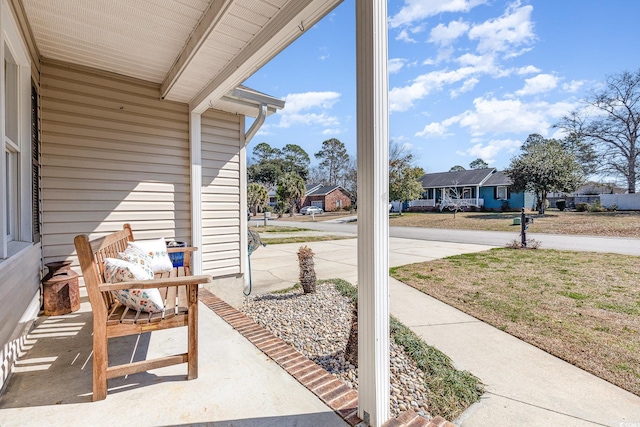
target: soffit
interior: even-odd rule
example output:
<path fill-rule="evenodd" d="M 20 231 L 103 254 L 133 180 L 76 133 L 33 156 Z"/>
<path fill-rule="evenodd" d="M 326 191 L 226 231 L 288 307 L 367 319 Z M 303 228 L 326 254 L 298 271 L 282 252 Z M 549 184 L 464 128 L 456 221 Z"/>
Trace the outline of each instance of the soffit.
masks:
<path fill-rule="evenodd" d="M 112 72 L 160 84 L 163 98 L 170 100 L 191 103 L 196 99 L 199 106 L 215 104 L 342 1 L 338 0 L 57 0 L 21 0 L 40 54 L 44 57 Z"/>

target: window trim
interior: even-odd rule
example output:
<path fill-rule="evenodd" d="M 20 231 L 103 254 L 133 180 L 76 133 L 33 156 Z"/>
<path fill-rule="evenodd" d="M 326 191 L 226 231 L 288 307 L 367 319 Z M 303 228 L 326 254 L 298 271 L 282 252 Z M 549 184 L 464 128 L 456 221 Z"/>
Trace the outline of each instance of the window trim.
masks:
<path fill-rule="evenodd" d="M 16 248 L 33 242 L 32 223 L 32 205 L 31 110 L 31 63 L 26 46 L 7 0 L 0 0 L 0 82 L 0 152 L 3 153 L 0 158 L 0 191 L 9 195 L 9 189 L 13 189 L 10 201 L 5 197 L 0 197 L 0 260 L 8 258 L 16 252 Z M 16 83 L 11 85 L 16 89 L 7 93 L 6 76 Z M 14 98 L 12 102 L 16 106 L 10 112 L 7 108 L 6 97 Z M 8 169 L 11 165 L 7 164 L 7 153 L 12 153 L 16 158 L 11 161 L 13 172 Z M 15 126 L 9 125 L 4 121 L 15 120 Z M 6 67 L 7 61 L 16 67 Z M 10 183 L 9 172 L 15 181 Z M 7 229 L 8 222 L 13 229 Z"/>

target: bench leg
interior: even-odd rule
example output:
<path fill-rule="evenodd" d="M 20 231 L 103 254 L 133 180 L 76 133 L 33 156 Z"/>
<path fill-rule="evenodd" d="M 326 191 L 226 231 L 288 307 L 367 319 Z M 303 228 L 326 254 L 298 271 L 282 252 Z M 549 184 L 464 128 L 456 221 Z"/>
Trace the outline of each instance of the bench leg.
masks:
<path fill-rule="evenodd" d="M 107 348 L 108 340 L 104 325 L 96 327 L 94 323 L 93 338 L 93 401 L 103 400 L 106 399 L 107 393 L 107 377 L 108 355 L 108 350 Z"/>
<path fill-rule="evenodd" d="M 190 285 L 188 290 L 189 294 L 188 319 L 188 372 L 187 379 L 189 380 L 198 378 L 198 304 L 197 295 L 198 285 Z"/>

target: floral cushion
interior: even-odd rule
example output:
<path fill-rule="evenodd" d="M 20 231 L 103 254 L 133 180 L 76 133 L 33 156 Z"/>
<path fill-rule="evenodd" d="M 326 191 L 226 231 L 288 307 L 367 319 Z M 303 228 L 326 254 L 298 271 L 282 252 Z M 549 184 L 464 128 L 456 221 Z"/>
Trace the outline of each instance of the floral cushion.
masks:
<path fill-rule="evenodd" d="M 168 272 L 173 269 L 173 265 L 168 255 L 166 244 L 164 238 L 147 241 L 137 241 L 129 242 L 127 246 L 135 248 L 148 255 L 151 259 L 151 265 L 154 273 L 159 273 Z"/>
<path fill-rule="evenodd" d="M 163 303 L 162 298 L 158 289 L 127 289 L 112 292 L 113 296 L 122 304 L 134 310 L 140 310 L 152 313 L 163 311 Z M 148 271 L 139 265 L 115 258 L 107 258 L 105 261 L 105 281 L 111 283 L 117 283 L 138 280 L 149 280 L 153 278 L 153 273 Z"/>
<path fill-rule="evenodd" d="M 154 274 L 152 266 L 152 261 L 151 257 L 139 249 L 130 246 L 129 245 L 125 251 L 118 254 L 118 258 L 120 259 L 139 266 L 152 278 L 154 277 Z"/>

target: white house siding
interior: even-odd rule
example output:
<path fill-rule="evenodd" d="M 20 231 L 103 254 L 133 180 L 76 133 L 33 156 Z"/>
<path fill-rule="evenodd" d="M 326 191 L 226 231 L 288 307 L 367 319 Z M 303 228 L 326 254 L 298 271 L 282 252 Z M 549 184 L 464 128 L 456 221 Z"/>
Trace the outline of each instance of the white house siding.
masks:
<path fill-rule="evenodd" d="M 191 234 L 190 213 L 190 177 L 188 105 L 159 100 L 159 85 L 81 67 L 45 60 L 42 65 L 41 82 L 42 141 L 41 157 L 42 193 L 42 243 L 45 262 L 67 260 L 77 263 L 73 242 L 74 236 L 83 232 L 93 238 L 121 229 L 124 223 L 131 223 L 136 240 L 162 237 L 188 241 Z"/>
<path fill-rule="evenodd" d="M 202 223 L 203 245 L 202 249 L 203 273 L 212 275 L 216 278 L 223 276 L 236 275 L 241 274 L 240 249 L 241 213 L 241 175 L 244 171 L 240 156 L 242 136 L 241 132 L 243 121 L 241 116 L 208 109 L 202 116 Z"/>
<path fill-rule="evenodd" d="M 26 337 L 38 313 L 40 306 L 40 296 L 39 289 L 41 277 L 41 247 L 39 243 L 25 246 L 7 259 L 0 260 L 0 394 L 4 388 L 15 361 L 24 350 Z M 28 51 L 31 62 L 31 78 L 37 87 L 39 80 L 39 69 L 38 54 L 28 33 L 26 21 L 21 8 L 17 0 L 8 0 L 9 8 L 3 10 L 11 13 L 18 26 L 18 30 Z M 32 223 L 30 218 L 27 223 Z"/>
<path fill-rule="evenodd" d="M 19 253 L 8 259 L 4 260 L 0 264 L 0 344 L 0 390 L 2 390 L 15 361 L 24 347 L 26 335 L 38 313 L 40 306 L 39 292 L 40 274 L 41 269 L 40 244 L 36 244 L 26 248 Z"/>

